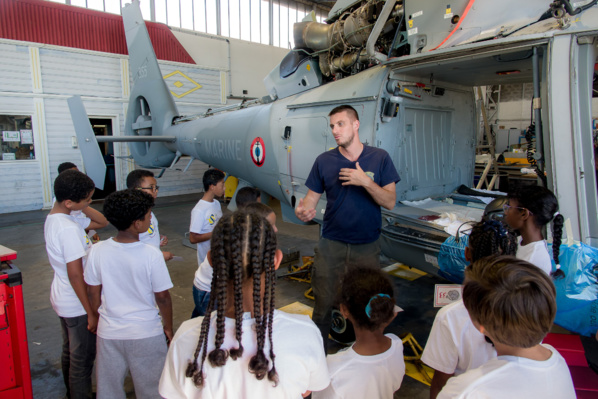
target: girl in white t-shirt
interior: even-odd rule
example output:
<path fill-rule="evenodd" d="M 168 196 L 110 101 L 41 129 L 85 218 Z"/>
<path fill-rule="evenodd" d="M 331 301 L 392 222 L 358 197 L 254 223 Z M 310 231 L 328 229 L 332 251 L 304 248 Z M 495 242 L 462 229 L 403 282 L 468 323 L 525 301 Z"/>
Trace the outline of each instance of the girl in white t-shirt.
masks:
<path fill-rule="evenodd" d="M 264 218 L 248 211 L 237 211 L 231 215 L 221 218 L 212 233 L 211 248 L 207 256 L 213 268 L 211 295 L 206 314 L 183 323 L 172 340 L 160 381 L 159 393 L 165 398 L 237 398 L 241 397 L 272 398 L 298 398 L 312 391 L 324 389 L 329 382 L 322 339 L 318 329 L 308 316 L 289 314 L 275 310 L 275 293 L 276 271 L 282 259 L 282 252 L 276 248 L 276 236 L 273 226 Z"/>
<path fill-rule="evenodd" d="M 551 191 L 541 186 L 524 186 L 509 194 L 507 198 L 507 203 L 503 206 L 506 223 L 521 235 L 521 239 L 516 257 L 530 262 L 555 278 L 563 277 L 564 273 L 560 269 L 559 256 L 564 220 L 563 216 L 558 212 L 559 208 L 557 199 Z M 541 229 L 552 221 L 553 235 L 553 252 L 552 257 L 556 265 L 556 271 L 552 273 L 551 257 L 548 252 L 547 245 Z"/>
<path fill-rule="evenodd" d="M 392 284 L 386 275 L 380 270 L 368 268 L 358 268 L 348 272 L 342 279 L 340 294 L 340 311 L 344 317 L 352 322 L 355 331 L 356 341 L 352 346 L 333 355 L 328 356 L 327 361 L 331 379 L 330 385 L 324 391 L 312 393 L 313 399 L 346 398 L 392 398 L 395 391 L 400 388 L 405 372 L 402 340 L 393 334 L 384 334 L 384 330 L 397 315 Z"/>

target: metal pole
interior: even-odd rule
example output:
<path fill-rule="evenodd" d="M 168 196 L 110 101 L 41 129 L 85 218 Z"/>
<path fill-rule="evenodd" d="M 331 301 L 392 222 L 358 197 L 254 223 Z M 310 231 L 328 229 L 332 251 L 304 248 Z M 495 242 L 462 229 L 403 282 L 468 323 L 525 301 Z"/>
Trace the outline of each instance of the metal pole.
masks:
<path fill-rule="evenodd" d="M 273 34 L 274 28 L 273 23 L 273 0 L 268 0 L 269 6 L 269 45 L 273 46 Z"/>
<path fill-rule="evenodd" d="M 150 0 L 150 21 L 154 22 L 156 21 L 155 12 L 155 0 Z"/>
<path fill-rule="evenodd" d="M 164 0 L 165 10 L 166 21 L 166 25 L 171 25 L 168 22 L 168 0 Z"/>
<path fill-rule="evenodd" d="M 96 138 L 98 143 L 102 143 L 105 142 L 109 143 L 120 142 L 143 142 L 147 143 L 152 142 L 176 142 L 177 138 L 176 136 L 97 136 Z"/>
<path fill-rule="evenodd" d="M 221 33 L 221 0 L 216 0 L 216 33 L 218 36 L 222 36 Z"/>
<path fill-rule="evenodd" d="M 261 1 L 257 4 L 259 4 L 259 10 L 258 8 L 259 18 L 259 42 L 262 43 L 262 1 Z"/>

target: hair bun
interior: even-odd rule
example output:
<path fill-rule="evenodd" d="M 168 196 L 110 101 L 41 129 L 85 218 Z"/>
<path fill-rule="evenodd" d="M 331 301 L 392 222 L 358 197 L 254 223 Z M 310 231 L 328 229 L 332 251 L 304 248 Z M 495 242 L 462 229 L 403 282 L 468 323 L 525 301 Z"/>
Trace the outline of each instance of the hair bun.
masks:
<path fill-rule="evenodd" d="M 390 296 L 388 294 L 384 294 L 380 293 L 371 297 L 367 305 L 366 304 L 365 312 L 369 319 L 370 317 L 370 320 L 372 316 L 371 313 L 371 304 L 374 299 L 381 298 L 389 298 L 390 300 Z"/>

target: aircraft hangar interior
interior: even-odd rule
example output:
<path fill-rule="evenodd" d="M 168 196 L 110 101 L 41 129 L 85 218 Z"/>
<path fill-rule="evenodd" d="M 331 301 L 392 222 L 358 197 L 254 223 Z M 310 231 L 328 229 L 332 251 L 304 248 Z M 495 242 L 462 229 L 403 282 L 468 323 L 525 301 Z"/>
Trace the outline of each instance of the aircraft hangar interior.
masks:
<path fill-rule="evenodd" d="M 0 0 L 0 398 L 434 398 L 598 398 L 598 0 L 454 1 L 444 3 L 407 0 Z"/>

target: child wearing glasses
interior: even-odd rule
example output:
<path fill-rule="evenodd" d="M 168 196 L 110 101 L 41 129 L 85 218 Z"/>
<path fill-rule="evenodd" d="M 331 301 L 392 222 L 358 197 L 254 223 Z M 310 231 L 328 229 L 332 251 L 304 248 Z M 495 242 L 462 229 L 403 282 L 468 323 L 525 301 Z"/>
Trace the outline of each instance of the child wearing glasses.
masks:
<path fill-rule="evenodd" d="M 129 173 L 127 177 L 127 188 L 132 189 L 137 189 L 151 195 L 155 199 L 157 198 L 159 187 L 153 173 L 151 171 L 140 169 L 136 169 Z M 168 243 L 168 238 L 164 235 L 160 235 L 158 225 L 158 221 L 152 210 L 151 215 L 151 222 L 147 231 L 143 233 L 139 234 L 139 240 L 150 245 L 160 249 Z M 162 251 L 165 262 L 173 258 L 173 254 L 168 251 Z"/>
<path fill-rule="evenodd" d="M 554 194 L 546 188 L 539 186 L 526 186 L 518 189 L 507 196 L 507 203 L 503 206 L 506 222 L 510 227 L 521 235 L 516 257 L 535 265 L 548 274 L 558 278 L 564 275 L 560 267 L 558 258 L 560 249 L 564 219 L 562 215 L 558 212 L 559 208 L 558 202 Z M 549 252 L 541 229 L 552 221 L 553 235 L 553 258 L 558 269 L 553 274 Z"/>

